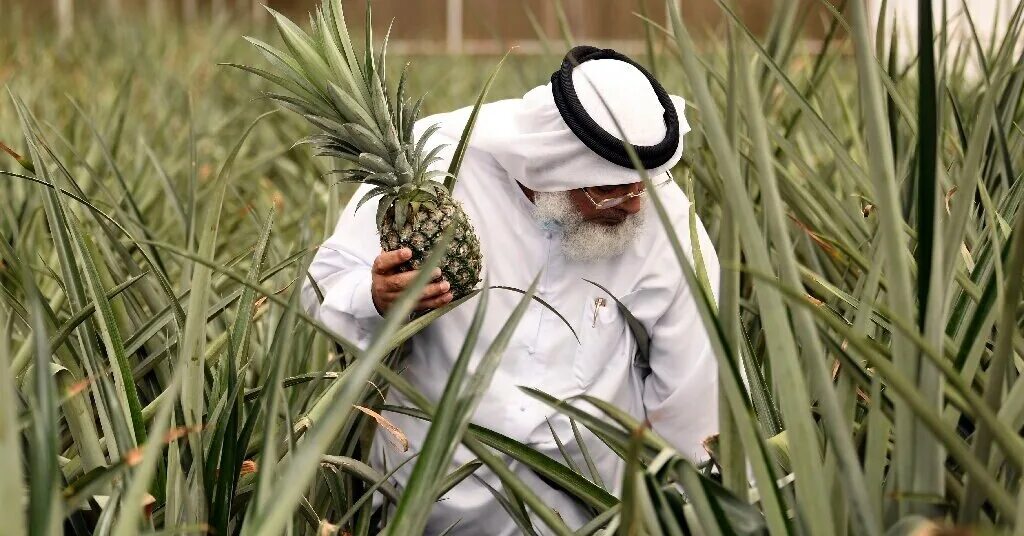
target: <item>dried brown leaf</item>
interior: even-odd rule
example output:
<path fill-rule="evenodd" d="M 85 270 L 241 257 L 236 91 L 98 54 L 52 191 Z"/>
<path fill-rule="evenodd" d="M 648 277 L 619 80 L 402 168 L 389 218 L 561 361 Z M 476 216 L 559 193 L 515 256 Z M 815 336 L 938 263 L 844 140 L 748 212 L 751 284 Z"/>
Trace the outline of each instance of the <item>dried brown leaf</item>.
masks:
<path fill-rule="evenodd" d="M 377 424 L 389 432 L 392 439 L 391 444 L 402 452 L 406 452 L 409 447 L 409 443 L 405 434 L 397 427 L 378 413 L 366 407 L 355 405 L 354 407 L 374 419 Z"/>

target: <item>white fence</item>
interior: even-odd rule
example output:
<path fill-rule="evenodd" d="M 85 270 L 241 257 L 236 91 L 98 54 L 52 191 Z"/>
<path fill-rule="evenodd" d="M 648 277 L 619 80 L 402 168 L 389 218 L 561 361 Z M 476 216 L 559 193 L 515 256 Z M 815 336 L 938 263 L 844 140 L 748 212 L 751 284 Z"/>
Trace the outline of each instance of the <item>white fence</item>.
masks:
<path fill-rule="evenodd" d="M 968 63 L 968 76 L 978 76 L 981 71 L 976 50 L 971 42 L 973 38 L 970 25 L 972 20 L 983 48 L 987 51 L 1001 44 L 1009 29 L 1012 15 L 1023 0 L 944 0 L 951 45 L 954 49 L 964 43 L 971 45 Z M 889 39 L 895 31 L 900 59 L 905 61 L 913 58 L 917 50 L 918 0 L 888 0 L 886 17 L 887 21 L 885 36 Z M 936 32 L 939 31 L 943 9 L 943 0 L 932 2 L 933 16 Z M 881 9 L 882 0 L 870 0 L 869 5 L 876 26 Z M 1024 43 L 1017 43 L 1018 54 L 1023 47 Z M 951 53 L 947 60 L 953 61 Z"/>

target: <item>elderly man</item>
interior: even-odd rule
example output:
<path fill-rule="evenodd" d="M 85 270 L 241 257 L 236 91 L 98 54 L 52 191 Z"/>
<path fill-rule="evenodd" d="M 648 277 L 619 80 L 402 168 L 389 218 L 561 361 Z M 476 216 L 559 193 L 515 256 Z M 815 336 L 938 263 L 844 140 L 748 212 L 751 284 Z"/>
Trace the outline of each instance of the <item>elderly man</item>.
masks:
<path fill-rule="evenodd" d="M 522 393 L 518 386 L 530 386 L 562 399 L 585 393 L 610 402 L 649 424 L 688 458 L 704 458 L 701 440 L 717 431 L 716 366 L 705 331 L 663 226 L 648 204 L 647 193 L 620 140 L 632 143 L 668 211 L 672 227 L 688 252 L 692 251 L 688 201 L 668 172 L 680 159 L 687 127 L 683 99 L 667 94 L 651 74 L 624 55 L 591 47 L 575 47 L 549 82 L 518 98 L 483 105 L 453 194 L 463 205 L 480 237 L 489 283 L 526 289 L 539 273 L 538 296 L 562 314 L 578 335 L 578 341 L 559 316 L 535 301 L 524 316 L 472 421 L 562 460 L 548 423 L 582 467 L 582 455 L 567 418 Z M 366 346 L 393 301 L 413 277 L 395 269 L 410 256 L 409 250 L 381 251 L 372 208 L 357 210 L 351 205 L 342 213 L 334 233 L 319 250 L 309 270 L 326 296 L 319 306 L 310 288 L 304 289 L 304 301 L 311 313 L 349 339 Z M 439 319 L 414 338 L 402 375 L 432 401 L 439 400 L 473 315 L 474 303 L 467 303 Z M 449 492 L 436 504 L 426 533 L 437 534 L 458 520 L 454 534 L 514 535 L 518 529 L 481 480 L 500 491 L 500 480 L 482 469 Z M 571 526 L 580 527 L 589 517 L 577 503 L 513 461 L 510 466 Z M 386 416 L 409 437 L 410 452 L 399 452 L 381 439 L 374 451 L 377 465 L 393 468 L 415 452 L 425 437 L 430 423 L 390 413 Z M 515 293 L 496 291 L 492 293 L 476 353 L 486 350 L 521 296 Z M 442 125 L 434 141 L 452 144 L 438 169 L 445 169 L 471 110 L 465 109 L 422 119 L 416 126 L 417 136 L 433 123 Z M 603 482 L 616 492 L 623 464 L 599 439 L 584 431 L 583 439 Z M 599 283 L 620 300 L 643 325 L 650 337 L 649 364 L 636 362 L 637 342 L 612 298 L 587 280 Z M 718 284 L 718 259 L 700 221 L 693 222 L 713 288 Z M 453 299 L 446 282 L 438 281 L 425 288 L 418 309 L 437 308 Z M 456 452 L 453 468 L 474 458 L 461 446 Z M 411 474 L 411 462 L 395 473 L 399 486 Z M 390 392 L 388 403 L 412 406 L 397 393 Z"/>

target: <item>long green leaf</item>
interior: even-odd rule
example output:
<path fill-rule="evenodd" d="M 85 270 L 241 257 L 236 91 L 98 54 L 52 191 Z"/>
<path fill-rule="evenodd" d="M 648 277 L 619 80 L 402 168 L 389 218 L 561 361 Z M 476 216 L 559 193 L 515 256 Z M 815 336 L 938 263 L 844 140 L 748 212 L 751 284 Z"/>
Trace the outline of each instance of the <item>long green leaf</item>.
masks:
<path fill-rule="evenodd" d="M 310 434 L 306 435 L 303 442 L 282 466 L 280 482 L 275 485 L 276 494 L 260 497 L 266 503 L 257 516 L 247 515 L 245 527 L 257 534 L 278 534 L 290 517 L 295 505 L 315 473 L 320 454 L 324 452 L 343 423 L 349 410 L 335 410 Z M 420 272 L 389 311 L 385 321 L 374 337 L 374 341 L 366 351 L 356 353 L 359 357 L 347 375 L 346 380 L 334 398 L 335 408 L 351 408 L 379 362 L 384 358 L 388 350 L 388 341 L 413 308 L 423 287 L 429 282 L 432 270 L 439 265 L 453 234 L 449 228 L 435 244 L 435 249 L 422 265 Z"/>
<path fill-rule="evenodd" d="M 787 429 L 793 436 L 795 471 L 798 484 L 796 488 L 798 499 L 803 506 L 799 514 L 811 532 L 824 534 L 832 530 L 832 509 L 824 486 L 822 458 L 818 437 L 810 411 L 810 392 L 802 374 L 802 366 L 816 355 L 807 357 L 802 365 L 797 358 L 797 346 L 793 337 L 794 333 L 785 315 L 785 308 L 777 291 L 761 284 L 757 289 L 772 367 L 777 373 L 779 397 Z M 746 201 L 746 191 L 732 148 L 720 119 L 714 111 L 714 104 L 696 55 L 694 46 L 674 4 L 670 3 L 673 27 L 683 66 L 693 84 L 698 103 L 703 110 L 704 128 L 731 195 L 725 195 L 732 213 L 738 220 L 744 252 L 752 264 L 771 269 L 769 255 L 758 228 L 753 209 Z"/>
<path fill-rule="evenodd" d="M 472 134 L 480 110 L 501 67 L 511 52 L 511 49 L 503 56 L 487 79 L 480 91 L 456 147 L 448 169 L 449 176 L 444 180 L 444 185 L 447 191 L 453 192 Z"/>
<path fill-rule="evenodd" d="M 10 366 L 11 357 L 8 337 L 0 337 L 0 471 L 6 476 L 0 483 L 0 500 L 4 504 L 23 504 L 26 499 L 23 470 L 20 427 L 18 423 L 18 396 L 14 379 Z M 12 536 L 23 536 L 28 533 L 25 512 L 20 508 L 14 508 L 6 522 L 7 529 Z M 5 333 L 13 333 L 13 318 L 5 307 L 0 306 L 0 323 L 4 328 Z"/>

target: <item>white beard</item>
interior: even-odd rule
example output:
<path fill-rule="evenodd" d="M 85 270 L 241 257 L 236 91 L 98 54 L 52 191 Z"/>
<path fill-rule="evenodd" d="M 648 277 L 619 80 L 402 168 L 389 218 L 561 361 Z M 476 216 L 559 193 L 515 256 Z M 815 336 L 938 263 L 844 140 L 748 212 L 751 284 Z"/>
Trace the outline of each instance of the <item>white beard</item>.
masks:
<path fill-rule="evenodd" d="M 640 235 L 644 228 L 646 220 L 646 208 L 628 216 L 621 224 L 607 225 L 585 220 L 573 202 L 568 191 L 560 192 L 534 192 L 534 217 L 542 227 L 561 231 L 563 235 L 561 247 L 563 254 L 572 261 L 581 262 L 589 262 L 618 256 L 625 252 Z"/>

